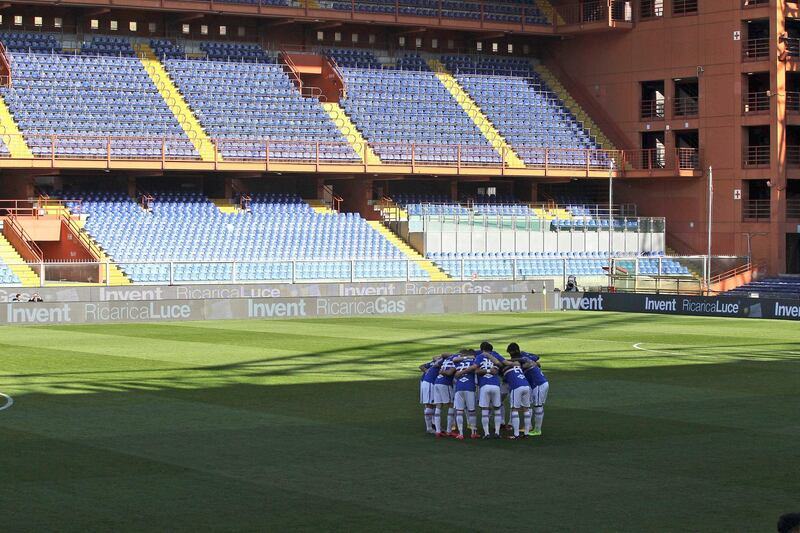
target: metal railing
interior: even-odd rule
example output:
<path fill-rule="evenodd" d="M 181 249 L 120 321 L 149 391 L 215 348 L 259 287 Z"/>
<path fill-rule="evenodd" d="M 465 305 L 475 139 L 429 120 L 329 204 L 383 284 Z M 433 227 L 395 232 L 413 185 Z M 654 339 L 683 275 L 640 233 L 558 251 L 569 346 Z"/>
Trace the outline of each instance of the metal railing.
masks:
<path fill-rule="evenodd" d="M 800 145 L 786 145 L 786 161 L 787 165 L 795 167 L 800 166 Z"/>
<path fill-rule="evenodd" d="M 665 115 L 665 102 L 662 98 L 661 100 L 642 100 L 640 106 L 640 119 L 663 119 Z"/>
<path fill-rule="evenodd" d="M 787 37 L 783 39 L 785 44 L 785 48 L 789 55 L 789 56 L 797 58 L 800 54 L 800 38 Z"/>
<path fill-rule="evenodd" d="M 664 7 L 663 0 L 641 0 L 639 6 L 640 4 L 639 16 L 640 20 L 645 20 L 659 18 L 663 17 L 664 11 Z"/>
<path fill-rule="evenodd" d="M 26 141 L 36 160 L 50 161 L 54 168 L 58 161 L 104 162 L 108 166 L 117 161 L 197 163 L 211 163 L 215 165 L 234 162 L 256 164 L 267 172 L 279 165 L 283 168 L 286 164 L 311 165 L 317 168 L 322 165 L 374 167 L 367 158 L 368 149 L 346 142 L 264 140 L 258 139 L 209 139 L 210 146 L 199 146 L 202 152 L 204 147 L 214 154 L 214 161 L 202 161 L 198 151 L 199 140 L 191 141 L 187 138 L 165 137 L 50 135 L 20 135 L 0 134 L 5 143 Z M 438 145 L 407 143 L 364 143 L 378 155 L 383 165 L 419 166 L 515 170 L 573 170 L 577 172 L 606 171 L 612 161 L 618 171 L 623 172 L 627 168 L 637 168 L 640 151 L 602 150 L 516 146 L 498 151 L 488 145 Z M 524 161 L 524 168 L 510 163 L 512 152 Z M 669 157 L 663 168 L 678 168 L 677 161 L 671 166 Z M 2 159 L 27 160 L 5 154 Z"/>
<path fill-rule="evenodd" d="M 436 213 L 434 205 L 419 212 L 408 213 L 408 228 L 403 228 L 400 233 L 433 232 L 456 233 L 492 232 L 498 231 L 539 233 L 562 232 L 593 234 L 609 231 L 608 215 L 597 218 L 586 216 L 573 216 L 569 218 L 555 218 L 559 215 L 541 216 L 517 214 L 487 214 L 467 212 Z M 615 215 L 612 219 L 614 233 L 665 233 L 666 222 L 663 217 L 623 217 Z M 394 214 L 390 210 L 383 219 L 387 222 L 405 222 L 399 215 L 397 220 L 392 220 Z"/>
<path fill-rule="evenodd" d="M 76 285 L 85 284 L 109 286 L 113 284 L 109 274 L 115 264 L 137 285 L 174 285 L 294 283 L 429 281 L 430 275 L 420 267 L 421 260 L 357 259 L 332 258 L 315 260 L 225 261 L 174 260 L 168 261 L 125 261 L 116 263 L 95 261 L 46 261 L 31 263 L 9 263 L 11 267 L 30 267 L 37 275 L 40 287 L 57 286 L 64 283 Z M 450 281 L 505 280 L 519 281 L 552 279 L 563 289 L 568 277 L 575 274 L 580 286 L 603 286 L 608 280 L 606 262 L 610 260 L 616 270 L 644 281 L 666 276 L 689 280 L 695 279 L 690 273 L 676 274 L 668 265 L 674 267 L 677 261 L 689 263 L 698 258 L 662 257 L 616 252 L 609 258 L 608 253 L 600 250 L 592 257 L 572 257 L 557 254 L 535 257 L 511 254 L 495 258 L 479 258 L 438 256 L 424 260 L 433 263 L 445 273 Z M 598 261 L 605 263 L 598 269 Z"/>
<path fill-rule="evenodd" d="M 700 153 L 698 149 L 684 148 L 677 149 L 673 151 L 669 151 L 663 148 L 641 149 L 640 150 L 626 151 L 626 156 L 625 163 L 631 170 L 699 170 L 701 167 Z"/>
<path fill-rule="evenodd" d="M 800 198 L 792 197 L 794 198 L 788 198 L 786 202 L 786 217 L 789 218 L 796 219 L 800 218 Z"/>
<path fill-rule="evenodd" d="M 744 221 L 770 221 L 770 199 L 765 199 L 763 200 L 748 200 L 743 203 L 743 217 Z"/>
<path fill-rule="evenodd" d="M 673 99 L 673 115 L 676 117 L 696 117 L 699 113 L 699 103 L 697 97 L 683 97 Z"/>
<path fill-rule="evenodd" d="M 742 42 L 742 52 L 744 61 L 748 61 L 765 60 L 769 58 L 770 50 L 770 38 L 757 38 L 755 39 L 749 39 Z"/>
<path fill-rule="evenodd" d="M 768 112 L 770 108 L 770 91 L 760 91 L 758 92 L 749 92 L 743 95 L 743 113 L 748 114 L 766 112 Z"/>
<path fill-rule="evenodd" d="M 697 13 L 698 9 L 698 4 L 697 0 L 672 0 L 672 15 L 684 15 L 693 14 Z"/>
<path fill-rule="evenodd" d="M 743 166 L 748 167 L 768 167 L 770 164 L 770 156 L 771 148 L 768 144 L 763 146 L 746 146 L 743 151 Z"/>
<path fill-rule="evenodd" d="M 753 7 L 766 6 L 769 4 L 769 0 L 742 0 L 742 7 L 745 8 Z"/>
<path fill-rule="evenodd" d="M 800 112 L 800 92 L 791 91 L 787 91 L 786 94 L 785 106 L 787 111 L 794 112 Z"/>
<path fill-rule="evenodd" d="M 630 2 L 617 0 L 591 0 L 569 4 L 561 4 L 556 7 L 557 15 L 557 25 L 561 26 L 602 22 L 632 22 L 632 12 Z"/>

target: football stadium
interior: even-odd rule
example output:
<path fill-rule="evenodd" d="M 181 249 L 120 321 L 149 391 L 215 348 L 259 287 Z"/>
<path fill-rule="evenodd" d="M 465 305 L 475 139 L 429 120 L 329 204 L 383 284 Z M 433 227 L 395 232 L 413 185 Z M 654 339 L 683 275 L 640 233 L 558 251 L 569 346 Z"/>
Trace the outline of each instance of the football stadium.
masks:
<path fill-rule="evenodd" d="M 0 468 L 0 523 L 5 531 L 488 531 L 762 532 L 800 533 L 796 491 L 800 357 L 800 5 L 789 0 L 10 0 L 0 4 Z"/>

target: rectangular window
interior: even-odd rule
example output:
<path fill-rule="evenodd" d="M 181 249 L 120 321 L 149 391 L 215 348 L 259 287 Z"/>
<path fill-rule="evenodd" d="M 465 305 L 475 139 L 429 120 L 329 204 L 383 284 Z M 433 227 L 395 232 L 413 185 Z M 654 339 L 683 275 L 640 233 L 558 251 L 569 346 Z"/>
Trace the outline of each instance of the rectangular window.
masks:
<path fill-rule="evenodd" d="M 54 18 L 54 27 L 57 28 L 62 28 L 63 24 L 63 21 L 61 17 L 58 17 Z"/>
<path fill-rule="evenodd" d="M 219 28 L 219 35 L 221 36 L 225 36 L 227 33 L 227 28 L 225 25 L 221 25 Z"/>
<path fill-rule="evenodd" d="M 334 37 L 334 41 L 337 42 L 341 42 L 342 36 L 341 32 L 335 32 Z"/>
<path fill-rule="evenodd" d="M 375 44 L 376 40 L 376 38 L 375 34 L 369 34 L 368 40 L 369 44 Z"/>
<path fill-rule="evenodd" d="M 200 31 L 201 35 L 208 35 L 208 26 L 206 25 L 201 25 L 200 27 Z"/>
<path fill-rule="evenodd" d="M 450 39 L 447 42 L 447 48 L 451 50 L 454 48 L 454 40 Z"/>
<path fill-rule="evenodd" d="M 317 31 L 316 35 L 317 41 L 321 42 L 324 41 L 324 32 L 322 31 Z"/>
<path fill-rule="evenodd" d="M 416 48 L 421 48 L 423 43 L 423 42 L 422 38 L 419 37 L 415 39 L 415 44 Z"/>
<path fill-rule="evenodd" d="M 22 16 L 18 15 L 15 15 L 14 18 L 14 25 L 17 26 L 21 26 L 23 22 L 22 20 Z"/>
<path fill-rule="evenodd" d="M 99 20 L 97 19 L 91 19 L 90 22 L 90 28 L 93 30 L 98 30 L 99 28 Z"/>
<path fill-rule="evenodd" d="M 115 20 L 111 20 L 109 26 L 111 31 L 117 31 L 118 29 L 118 22 Z"/>
<path fill-rule="evenodd" d="M 187 35 L 190 34 L 190 25 L 188 24 L 183 24 L 182 27 L 182 33 Z"/>
<path fill-rule="evenodd" d="M 356 32 L 351 35 L 351 39 L 352 43 L 358 43 L 359 41 L 359 36 Z"/>
<path fill-rule="evenodd" d="M 499 47 L 498 43 L 494 42 L 493 44 L 492 42 L 492 51 L 493 53 L 497 53 L 499 51 Z"/>
<path fill-rule="evenodd" d="M 137 32 L 138 30 L 138 23 L 135 21 L 130 21 L 129 24 L 129 31 L 132 32 Z"/>
<path fill-rule="evenodd" d="M 677 15 L 696 14 L 698 10 L 698 0 L 673 0 L 673 14 Z"/>
<path fill-rule="evenodd" d="M 35 17 L 34 18 L 34 25 L 37 27 L 41 27 L 43 23 L 42 21 L 42 17 L 38 16 L 37 16 Z"/>
<path fill-rule="evenodd" d="M 237 29 L 237 35 L 240 37 L 244 37 L 246 31 L 244 26 L 239 26 Z"/>
<path fill-rule="evenodd" d="M 154 33 L 157 31 L 157 27 L 156 23 L 152 22 L 149 22 L 148 25 L 148 32 L 150 33 Z"/>
<path fill-rule="evenodd" d="M 483 50 L 482 42 L 481 41 L 477 41 L 479 42 L 476 42 L 476 50 L 480 52 Z"/>
<path fill-rule="evenodd" d="M 528 44 L 524 44 L 526 45 L 523 45 L 523 54 L 528 55 L 530 52 L 530 47 Z"/>
<path fill-rule="evenodd" d="M 406 43 L 406 41 L 405 36 L 399 36 L 398 39 L 398 45 L 401 47 L 405 47 Z"/>
<path fill-rule="evenodd" d="M 431 41 L 431 48 L 435 49 L 438 48 L 438 39 L 434 38 Z"/>
<path fill-rule="evenodd" d="M 513 44 L 508 44 L 507 47 L 507 53 L 509 54 L 513 54 Z"/>

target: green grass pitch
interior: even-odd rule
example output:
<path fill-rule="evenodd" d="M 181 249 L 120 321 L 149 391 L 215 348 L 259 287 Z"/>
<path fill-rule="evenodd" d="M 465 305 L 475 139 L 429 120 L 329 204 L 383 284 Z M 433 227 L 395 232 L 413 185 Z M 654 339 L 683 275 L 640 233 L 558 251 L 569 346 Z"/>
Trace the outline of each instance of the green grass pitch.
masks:
<path fill-rule="evenodd" d="M 577 313 L 472 315 L 277 321 L 231 321 L 130 325 L 18 327 L 0 329 L 0 391 L 12 396 L 15 404 L 0 412 L 0 522 L 4 531 L 194 531 L 217 530 L 280 531 L 433 531 L 448 530 L 770 532 L 781 513 L 798 510 L 797 475 L 800 458 L 800 338 L 796 322 Z M 425 435 L 418 395 L 418 365 L 437 352 L 476 345 L 485 339 L 502 348 L 512 340 L 539 354 L 552 386 L 541 438 L 522 441 L 440 441 Z"/>

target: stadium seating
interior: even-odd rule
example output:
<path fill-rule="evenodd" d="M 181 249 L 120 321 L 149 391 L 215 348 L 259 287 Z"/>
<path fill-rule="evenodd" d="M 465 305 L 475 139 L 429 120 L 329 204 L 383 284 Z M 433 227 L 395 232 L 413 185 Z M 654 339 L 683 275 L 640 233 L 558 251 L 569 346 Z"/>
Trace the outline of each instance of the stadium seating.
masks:
<path fill-rule="evenodd" d="M 475 102 L 521 158 L 528 164 L 541 165 L 545 163 L 545 154 L 542 148 L 560 149 L 548 155 L 547 164 L 555 166 L 585 166 L 587 154 L 584 150 L 600 148 L 565 106 L 540 78 L 527 60 L 520 58 L 508 58 L 460 56 L 451 55 L 442 57 L 442 62 L 455 76 L 460 85 L 468 92 Z M 589 163 L 594 166 L 607 166 L 607 162 L 602 154 L 591 154 Z M 573 154 L 568 149 L 575 149 Z"/>
<path fill-rule="evenodd" d="M 54 34 L 44 33 L 35 33 L 15 32 L 0 32 L 0 38 L 8 50 L 12 52 L 49 53 L 62 51 L 62 46 Z"/>
<path fill-rule="evenodd" d="M 303 97 L 272 56 L 269 63 L 261 57 L 257 63 L 254 55 L 250 55 L 248 60 L 242 63 L 219 61 L 168 59 L 163 62 L 170 75 L 210 137 L 224 140 L 219 147 L 224 158 L 239 160 L 267 158 L 266 141 L 282 141 L 270 144 L 269 157 L 273 160 L 315 160 L 317 155 L 315 141 L 319 141 L 319 159 L 330 161 L 358 161 L 359 157 L 328 116 L 318 100 Z"/>
<path fill-rule="evenodd" d="M 796 276 L 781 276 L 777 277 L 769 277 L 753 281 L 727 292 L 726 295 L 734 295 L 749 296 L 750 294 L 757 293 L 763 297 L 792 298 L 800 298 L 800 277 Z"/>
<path fill-rule="evenodd" d="M 605 268 L 608 264 L 607 254 L 603 252 L 545 252 L 511 253 L 504 252 L 490 253 L 457 253 L 429 253 L 428 258 L 453 277 L 460 278 L 462 274 L 462 264 L 464 277 L 498 278 L 505 279 L 513 277 L 546 277 L 567 275 L 586 276 L 598 276 L 607 275 Z M 642 275 L 659 275 L 659 259 L 661 262 L 661 275 L 674 276 L 687 276 L 691 275 L 688 269 L 675 260 L 665 257 L 657 257 L 645 256 L 633 258 L 628 254 L 615 251 L 616 265 L 625 268 L 630 272 L 634 272 L 638 261 L 638 273 Z"/>
<path fill-rule="evenodd" d="M 474 164 L 500 164 L 502 159 L 466 113 L 432 72 L 388 69 L 377 70 L 379 64 L 372 53 L 364 50 L 345 53 L 334 50 L 329 52 L 339 64 L 348 87 L 347 97 L 339 103 L 379 157 L 386 162 L 409 162 L 413 158 L 417 161 L 445 163 L 463 162 Z"/>
<path fill-rule="evenodd" d="M 153 193 L 154 199 L 149 213 L 123 194 L 83 194 L 82 211 L 88 214 L 86 229 L 135 283 L 170 282 L 168 261 L 175 261 L 173 281 L 184 282 L 228 281 L 234 279 L 233 261 L 237 261 L 235 279 L 242 281 L 292 281 L 292 261 L 297 261 L 294 276 L 296 280 L 350 280 L 352 259 L 354 279 L 406 279 L 406 266 L 414 279 L 429 279 L 429 274 L 414 263 L 407 264 L 405 255 L 363 219 L 353 214 L 318 214 L 295 195 L 252 195 L 249 212 L 224 214 L 204 196 L 194 193 Z"/>
<path fill-rule="evenodd" d="M 75 136 L 59 138 L 56 144 L 56 155 L 83 158 L 106 157 L 110 150 L 111 157 L 135 159 L 161 157 L 163 150 L 166 157 L 188 159 L 200 157 L 136 57 L 132 57 L 133 51 L 128 40 L 95 37 L 85 48 L 83 52 L 102 55 L 69 55 L 57 53 L 34 53 L 18 51 L 11 53 L 14 75 L 14 87 L 0 89 L 3 97 L 35 156 L 50 156 L 52 149 L 50 135 Z M 170 139 L 165 145 L 162 141 L 163 137 Z M 109 141 L 106 136 L 116 137 Z"/>
<path fill-rule="evenodd" d="M 0 285 L 19 285 L 20 281 L 17 275 L 13 273 L 9 266 L 0 258 Z"/>
<path fill-rule="evenodd" d="M 481 19 L 481 11 L 484 11 L 484 20 L 488 21 L 518 24 L 522 22 L 522 10 L 524 5 L 526 24 L 549 24 L 548 19 L 541 11 L 533 0 L 522 0 L 503 2 L 485 2 L 482 9 L 481 3 L 468 1 L 446 0 L 441 3 L 437 0 L 400 0 L 398 4 L 395 0 L 357 0 L 353 2 L 341 1 L 319 0 L 320 7 L 346 11 L 355 11 L 360 13 L 391 14 L 397 12 L 401 15 L 434 18 L 459 19 L 476 21 Z M 246 3 L 251 0 L 238 0 Z"/>

